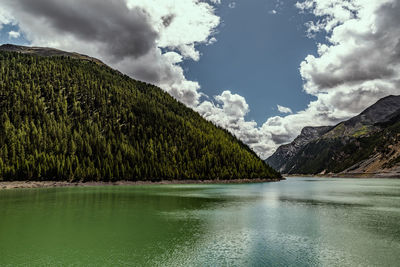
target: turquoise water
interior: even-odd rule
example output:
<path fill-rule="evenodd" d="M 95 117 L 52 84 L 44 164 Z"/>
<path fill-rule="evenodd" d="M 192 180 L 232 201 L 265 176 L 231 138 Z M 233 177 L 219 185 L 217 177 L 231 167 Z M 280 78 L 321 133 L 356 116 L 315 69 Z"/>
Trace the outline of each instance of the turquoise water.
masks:
<path fill-rule="evenodd" d="M 231 185 L 191 185 L 96 187 L 39 189 L 21 189 L 0 191 L 0 266 L 213 266 L 400 266 L 400 180 L 379 179 L 336 179 L 292 178 L 278 183 Z"/>

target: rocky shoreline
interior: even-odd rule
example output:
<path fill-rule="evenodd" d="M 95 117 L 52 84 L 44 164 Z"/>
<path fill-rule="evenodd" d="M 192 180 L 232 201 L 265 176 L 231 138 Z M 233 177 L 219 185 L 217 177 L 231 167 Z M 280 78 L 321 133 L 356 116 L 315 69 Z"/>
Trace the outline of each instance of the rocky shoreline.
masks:
<path fill-rule="evenodd" d="M 320 174 L 314 175 L 310 174 L 310 175 L 297 174 L 283 175 L 283 176 L 288 178 L 305 177 L 327 178 L 371 178 L 369 179 L 378 178 L 386 178 L 399 179 L 400 177 L 400 173 L 394 172 L 392 173 L 389 172 L 385 173 L 348 173 L 328 174 Z"/>
<path fill-rule="evenodd" d="M 151 181 L 127 181 L 105 182 L 78 182 L 56 181 L 20 181 L 0 182 L 0 190 L 11 189 L 34 188 L 47 188 L 64 187 L 68 187 L 109 186 L 127 186 L 150 185 L 158 185 L 181 184 L 235 184 L 254 183 L 277 182 L 282 179 L 236 179 L 234 180 L 173 180 Z"/>

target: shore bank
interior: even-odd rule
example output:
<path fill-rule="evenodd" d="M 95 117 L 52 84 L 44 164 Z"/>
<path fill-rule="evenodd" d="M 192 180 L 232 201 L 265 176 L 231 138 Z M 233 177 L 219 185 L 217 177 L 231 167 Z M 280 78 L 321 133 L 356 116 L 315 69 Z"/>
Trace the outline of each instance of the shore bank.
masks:
<path fill-rule="evenodd" d="M 400 173 L 340 173 L 338 174 L 327 174 L 323 175 L 321 174 L 313 175 L 293 174 L 287 175 L 283 174 L 283 176 L 288 178 L 305 177 L 327 178 L 387 178 L 400 179 Z"/>
<path fill-rule="evenodd" d="M 127 181 L 105 182 L 77 182 L 55 181 L 24 181 L 0 182 L 0 190 L 10 189 L 27 188 L 44 188 L 67 187 L 74 187 L 81 186 L 79 187 L 90 186 L 127 186 L 150 185 L 158 185 L 181 184 L 235 184 L 254 183 L 277 182 L 282 179 L 236 179 L 234 180 L 174 180 L 152 181 Z"/>

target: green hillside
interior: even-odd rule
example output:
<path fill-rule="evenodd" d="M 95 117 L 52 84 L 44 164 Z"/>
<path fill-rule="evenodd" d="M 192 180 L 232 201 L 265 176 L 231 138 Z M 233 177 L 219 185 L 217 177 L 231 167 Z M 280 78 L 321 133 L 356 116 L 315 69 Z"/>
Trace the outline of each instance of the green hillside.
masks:
<path fill-rule="evenodd" d="M 261 160 L 249 148 L 226 131 L 205 120 L 197 113 L 177 101 L 168 94 L 155 86 L 134 80 L 108 67 L 91 61 L 75 59 L 68 57 L 44 57 L 33 54 L 24 54 L 13 52 L 0 52 L 0 180 L 53 180 L 88 181 L 145 180 L 180 179 L 204 179 L 277 178 L 281 176 Z"/>

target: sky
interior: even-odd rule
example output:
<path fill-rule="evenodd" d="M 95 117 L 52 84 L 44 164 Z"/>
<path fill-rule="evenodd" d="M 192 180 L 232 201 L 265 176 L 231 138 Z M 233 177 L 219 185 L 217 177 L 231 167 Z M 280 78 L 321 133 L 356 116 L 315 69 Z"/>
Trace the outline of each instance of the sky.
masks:
<path fill-rule="evenodd" d="M 81 53 L 96 57 L 133 78 L 156 84 L 210 121 L 227 129 L 248 145 L 262 158 L 270 156 L 278 146 L 292 141 L 305 126 L 332 125 L 356 115 L 382 97 L 400 93 L 400 0 L 173 0 L 12 0 L 0 0 L 0 43 L 9 43 L 52 47 Z"/>
<path fill-rule="evenodd" d="M 202 56 L 198 62 L 188 61 L 183 64 L 188 79 L 199 81 L 202 87 L 202 92 L 210 96 L 218 95 L 224 90 L 229 90 L 244 97 L 250 105 L 250 110 L 246 118 L 250 120 L 254 120 L 260 125 L 265 122 L 266 118 L 280 114 L 277 105 L 289 107 L 294 112 L 304 109 L 313 97 L 302 91 L 302 80 L 298 69 L 302 60 L 310 53 L 317 54 L 316 40 L 307 38 L 305 23 L 313 17 L 304 14 L 300 14 L 295 6 L 296 1 L 277 2 L 273 1 L 246 0 L 236 2 L 235 8 L 229 8 L 229 2 L 221 5 L 217 10 L 216 14 L 220 16 L 223 22 L 219 28 L 216 37 L 218 41 L 212 45 L 204 45 L 199 47 Z M 276 14 L 272 13 L 274 9 Z"/>

